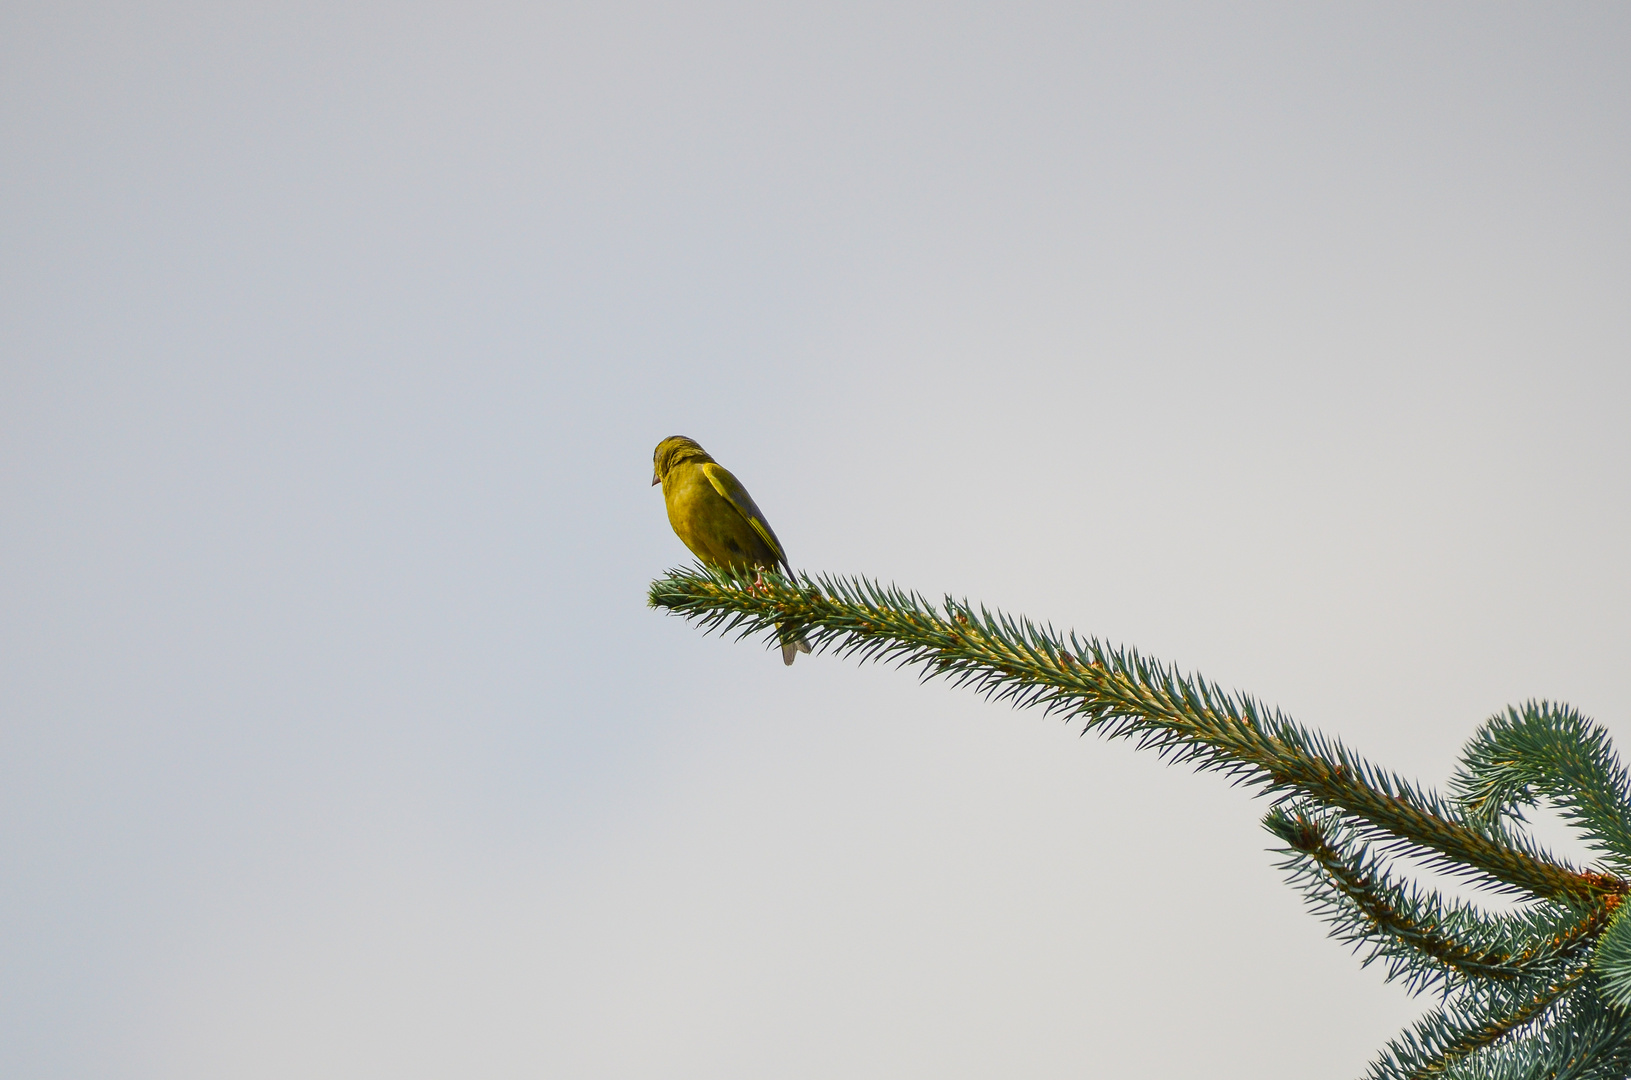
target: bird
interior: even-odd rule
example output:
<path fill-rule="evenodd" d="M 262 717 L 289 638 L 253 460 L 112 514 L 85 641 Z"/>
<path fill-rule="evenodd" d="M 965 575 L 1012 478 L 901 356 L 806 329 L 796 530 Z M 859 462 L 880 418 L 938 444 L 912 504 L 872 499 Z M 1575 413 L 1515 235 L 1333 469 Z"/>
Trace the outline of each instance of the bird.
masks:
<path fill-rule="evenodd" d="M 664 438 L 654 450 L 652 486 L 661 485 L 671 526 L 687 548 L 704 563 L 720 569 L 781 568 L 792 574 L 783 546 L 743 485 L 692 439 L 681 435 Z M 811 653 L 810 645 L 798 628 L 784 624 L 780 632 L 784 664 L 791 666 L 798 652 Z"/>

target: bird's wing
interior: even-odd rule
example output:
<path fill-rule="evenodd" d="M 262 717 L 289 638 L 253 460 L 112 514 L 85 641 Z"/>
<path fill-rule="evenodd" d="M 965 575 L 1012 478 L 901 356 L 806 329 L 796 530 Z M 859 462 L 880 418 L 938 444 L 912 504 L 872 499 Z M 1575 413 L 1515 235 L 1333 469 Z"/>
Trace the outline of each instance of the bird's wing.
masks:
<path fill-rule="evenodd" d="M 783 548 L 753 500 L 741 483 L 727 470 L 716 463 L 709 462 L 701 465 L 702 471 L 716 491 L 732 505 L 767 544 L 777 560 L 791 572 Z"/>

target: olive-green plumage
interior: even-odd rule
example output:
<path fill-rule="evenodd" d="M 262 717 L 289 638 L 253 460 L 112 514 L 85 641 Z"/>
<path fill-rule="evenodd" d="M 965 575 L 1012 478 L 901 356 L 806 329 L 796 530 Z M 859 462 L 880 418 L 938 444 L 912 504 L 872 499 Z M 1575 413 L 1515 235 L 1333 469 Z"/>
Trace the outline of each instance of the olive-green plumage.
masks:
<path fill-rule="evenodd" d="M 717 568 L 781 568 L 792 574 L 783 547 L 747 491 L 732 474 L 714 461 L 695 440 L 673 435 L 656 445 L 652 485 L 662 485 L 669 521 L 678 536 L 701 561 Z M 782 648 L 784 663 L 791 665 L 797 652 L 810 652 L 810 645 L 794 627 L 783 627 Z"/>

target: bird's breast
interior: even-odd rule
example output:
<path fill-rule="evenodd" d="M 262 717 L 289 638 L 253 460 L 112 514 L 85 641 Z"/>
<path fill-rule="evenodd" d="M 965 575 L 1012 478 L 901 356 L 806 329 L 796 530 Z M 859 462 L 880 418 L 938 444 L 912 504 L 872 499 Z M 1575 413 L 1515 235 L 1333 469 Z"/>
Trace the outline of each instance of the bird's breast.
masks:
<path fill-rule="evenodd" d="M 672 470 L 664 480 L 665 502 L 671 524 L 678 536 L 700 560 L 714 566 L 774 565 L 775 558 L 750 524 L 735 507 L 714 488 L 700 468 L 682 466 Z"/>

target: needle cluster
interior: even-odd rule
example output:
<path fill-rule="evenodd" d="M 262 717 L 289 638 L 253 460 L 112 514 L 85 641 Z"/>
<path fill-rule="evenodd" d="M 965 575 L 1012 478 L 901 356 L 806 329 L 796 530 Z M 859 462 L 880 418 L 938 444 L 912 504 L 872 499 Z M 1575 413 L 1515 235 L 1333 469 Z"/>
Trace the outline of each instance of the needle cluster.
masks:
<path fill-rule="evenodd" d="M 672 570 L 650 586 L 650 603 L 712 631 L 779 642 L 788 624 L 802 628 L 815 650 L 916 668 L 1020 707 L 1040 707 L 1108 737 L 1130 739 L 1168 759 L 1223 773 L 1275 800 L 1263 824 L 1281 843 L 1287 877 L 1337 937 L 1415 992 L 1436 992 L 1442 1002 L 1386 1047 L 1372 1064 L 1367 1080 L 1437 1077 L 1500 1080 L 1617 1078 L 1631 1075 L 1631 921 L 1621 903 L 1631 885 L 1631 782 L 1602 728 L 1565 706 L 1529 702 L 1489 720 L 1470 741 L 1446 797 L 1378 768 L 1344 746 L 1245 696 L 1124 649 L 947 597 L 940 603 L 865 579 L 694 568 Z M 1598 856 L 1598 866 L 1579 868 L 1545 850 L 1528 834 L 1523 811 L 1542 800 L 1557 808 Z M 1510 899 L 1507 911 L 1449 899 L 1409 875 L 1423 866 Z"/>

